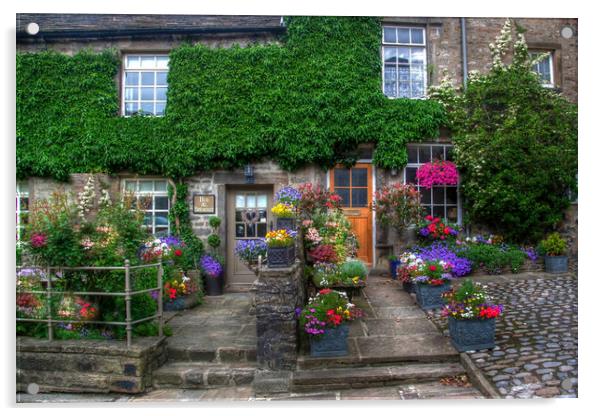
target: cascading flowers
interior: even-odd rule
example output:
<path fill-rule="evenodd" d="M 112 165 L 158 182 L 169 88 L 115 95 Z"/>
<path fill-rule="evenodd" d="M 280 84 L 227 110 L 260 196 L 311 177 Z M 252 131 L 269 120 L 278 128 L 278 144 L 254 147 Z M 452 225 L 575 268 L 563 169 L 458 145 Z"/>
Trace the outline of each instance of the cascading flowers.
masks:
<path fill-rule="evenodd" d="M 446 185 L 453 186 L 458 184 L 458 173 L 456 165 L 452 162 L 448 161 L 435 161 L 433 162 L 425 163 L 418 168 L 416 175 L 419 186 L 429 189 L 433 186 L 437 185 L 446 186 Z"/>
<path fill-rule="evenodd" d="M 283 229 L 271 231 L 266 234 L 265 239 L 267 246 L 271 248 L 284 247 L 288 247 L 294 244 L 294 238 L 296 234 L 294 231 Z"/>
<path fill-rule="evenodd" d="M 490 302 L 482 286 L 469 279 L 465 279 L 459 288 L 446 292 L 442 296 L 445 304 L 441 311 L 442 317 L 450 317 L 461 320 L 478 319 L 491 319 L 500 316 L 504 310 L 503 305 L 499 304 L 494 304 Z"/>
<path fill-rule="evenodd" d="M 315 297 L 309 299 L 308 303 L 304 309 L 298 308 L 295 311 L 305 332 L 311 336 L 320 336 L 329 328 L 335 328 L 362 316 L 362 311 L 349 301 L 345 293 L 328 289 L 321 289 Z"/>

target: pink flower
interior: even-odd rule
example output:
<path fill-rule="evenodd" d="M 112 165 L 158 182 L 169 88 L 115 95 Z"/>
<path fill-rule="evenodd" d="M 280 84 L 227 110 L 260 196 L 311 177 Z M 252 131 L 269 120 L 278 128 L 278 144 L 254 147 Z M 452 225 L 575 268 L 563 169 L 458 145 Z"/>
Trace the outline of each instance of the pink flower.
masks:
<path fill-rule="evenodd" d="M 34 233 L 31 237 L 31 245 L 36 248 L 38 248 L 42 247 L 46 245 L 47 239 L 46 235 L 45 235 L 41 233 Z"/>

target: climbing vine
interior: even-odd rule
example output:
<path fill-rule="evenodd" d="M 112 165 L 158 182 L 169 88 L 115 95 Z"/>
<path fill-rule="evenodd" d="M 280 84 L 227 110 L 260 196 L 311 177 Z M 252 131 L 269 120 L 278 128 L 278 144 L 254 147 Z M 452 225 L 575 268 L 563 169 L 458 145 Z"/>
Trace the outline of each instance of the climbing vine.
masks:
<path fill-rule="evenodd" d="M 370 142 L 375 144 L 374 164 L 387 168 L 400 168 L 407 162 L 405 142 L 437 137 L 446 117 L 442 105 L 430 100 L 387 99 L 381 91 L 381 63 L 380 58 L 381 24 L 377 17 L 292 17 L 286 19 L 287 33 L 280 44 L 252 44 L 246 47 L 211 48 L 201 45 L 183 45 L 170 52 L 168 104 L 165 117 L 120 117 L 116 79 L 120 64 L 116 51 L 108 50 L 99 54 L 83 51 L 71 57 L 54 52 L 17 55 L 17 177 L 44 176 L 65 180 L 74 172 L 116 172 L 125 170 L 142 174 L 157 174 L 177 179 L 211 169 L 230 169 L 267 158 L 277 161 L 283 169 L 293 170 L 310 163 L 327 168 L 338 162 L 351 162 L 357 159 L 356 148 L 359 143 Z"/>
<path fill-rule="evenodd" d="M 168 187 L 168 196 L 171 201 L 171 207 L 168 215 L 170 224 L 172 224 L 172 235 L 179 236 L 190 249 L 184 251 L 186 257 L 184 260 L 185 267 L 190 270 L 198 268 L 198 261 L 204 251 L 204 246 L 202 241 L 195 235 L 191 222 L 189 212 L 189 205 L 187 201 L 188 193 L 188 186 L 184 183 L 170 183 Z"/>

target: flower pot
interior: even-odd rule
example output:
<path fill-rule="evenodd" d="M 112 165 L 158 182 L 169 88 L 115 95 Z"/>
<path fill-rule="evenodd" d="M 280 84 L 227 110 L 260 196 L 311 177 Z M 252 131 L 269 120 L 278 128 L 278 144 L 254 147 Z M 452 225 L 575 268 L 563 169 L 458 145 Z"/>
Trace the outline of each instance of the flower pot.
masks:
<path fill-rule="evenodd" d="M 443 301 L 441 297 L 442 293 L 443 293 L 451 289 L 451 286 L 449 282 L 447 282 L 442 285 L 436 286 L 420 283 L 415 284 L 416 295 L 417 301 L 420 307 L 424 310 L 434 309 L 439 308 L 443 306 Z"/>
<path fill-rule="evenodd" d="M 205 282 L 206 296 L 219 296 L 223 294 L 223 289 L 224 283 L 223 274 L 221 274 L 217 277 L 212 277 L 206 275 L 204 280 Z"/>
<path fill-rule="evenodd" d="M 413 282 L 409 281 L 402 283 L 403 289 L 408 293 L 416 293 L 415 285 Z"/>
<path fill-rule="evenodd" d="M 397 269 L 400 263 L 400 261 L 398 260 L 389 260 L 389 268 L 390 274 L 392 279 L 397 279 Z"/>
<path fill-rule="evenodd" d="M 272 268 L 287 267 L 291 266 L 295 260 L 295 247 L 296 246 L 292 245 L 287 247 L 267 247 L 267 256 L 268 268 Z"/>
<path fill-rule="evenodd" d="M 280 230 L 281 229 L 293 230 L 293 232 L 296 228 L 296 219 L 294 218 L 276 218 L 276 229 Z"/>
<path fill-rule="evenodd" d="M 192 293 L 187 295 L 177 297 L 176 299 L 165 301 L 163 303 L 163 311 L 179 311 L 191 308 L 198 304 L 198 293 Z"/>
<path fill-rule="evenodd" d="M 452 345 L 460 352 L 475 350 L 490 349 L 495 347 L 495 318 L 485 319 L 472 319 L 462 320 L 451 317 L 448 317 L 448 324 Z"/>
<path fill-rule="evenodd" d="M 348 349 L 347 340 L 349 332 L 349 328 L 347 324 L 342 324 L 337 327 L 325 329 L 325 333 L 318 337 L 314 336 L 310 337 L 310 356 L 315 357 L 324 357 L 343 356 L 348 354 Z"/>
<path fill-rule="evenodd" d="M 568 260 L 567 256 L 544 256 L 545 267 L 545 271 L 549 273 L 566 273 L 568 270 Z"/>

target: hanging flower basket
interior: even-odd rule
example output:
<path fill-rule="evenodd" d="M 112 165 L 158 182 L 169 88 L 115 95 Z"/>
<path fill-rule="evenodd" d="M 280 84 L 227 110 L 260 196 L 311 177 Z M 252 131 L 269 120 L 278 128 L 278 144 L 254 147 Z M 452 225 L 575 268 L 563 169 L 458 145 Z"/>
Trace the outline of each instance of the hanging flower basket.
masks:
<path fill-rule="evenodd" d="M 430 163 L 426 163 L 420 166 L 417 171 L 416 176 L 419 186 L 429 189 L 434 186 L 444 186 L 448 185 L 453 186 L 458 184 L 458 173 L 456 165 L 452 162 L 446 161 L 437 161 Z"/>

